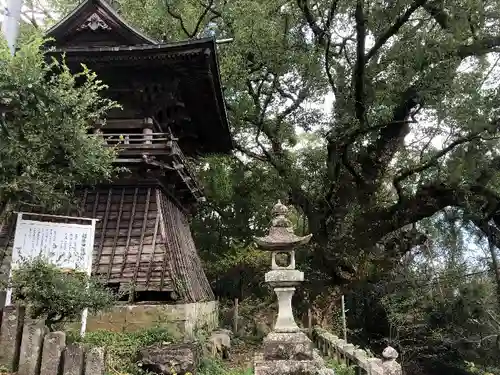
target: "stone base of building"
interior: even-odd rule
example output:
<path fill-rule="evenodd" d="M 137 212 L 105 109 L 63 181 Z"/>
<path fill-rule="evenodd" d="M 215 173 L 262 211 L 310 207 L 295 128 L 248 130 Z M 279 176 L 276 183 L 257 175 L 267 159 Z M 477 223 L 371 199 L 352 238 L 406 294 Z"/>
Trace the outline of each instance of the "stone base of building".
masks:
<path fill-rule="evenodd" d="M 187 339 L 193 339 L 197 330 L 204 330 L 211 331 L 218 327 L 218 301 L 211 301 L 209 302 L 203 302 L 184 304 L 174 304 L 176 305 L 162 304 L 154 305 L 150 304 L 118 305 L 107 311 L 88 317 L 86 332 L 90 332 L 100 330 L 105 330 L 117 332 L 131 332 L 143 329 L 158 327 L 164 327 L 171 330 Z"/>

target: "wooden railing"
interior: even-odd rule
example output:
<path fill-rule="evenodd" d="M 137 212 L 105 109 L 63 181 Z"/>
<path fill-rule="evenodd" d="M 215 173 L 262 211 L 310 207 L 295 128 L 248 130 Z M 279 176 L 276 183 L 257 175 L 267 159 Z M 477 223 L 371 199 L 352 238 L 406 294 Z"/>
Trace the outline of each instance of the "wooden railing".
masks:
<path fill-rule="evenodd" d="M 139 145 L 148 145 L 152 144 L 157 145 L 165 145 L 166 147 L 170 147 L 179 149 L 177 143 L 171 135 L 167 133 L 151 133 L 147 134 L 139 133 L 96 133 L 95 136 L 101 136 L 109 146 L 118 146 L 121 148 L 133 147 Z"/>
<path fill-rule="evenodd" d="M 119 156 L 117 161 L 125 163 L 137 163 L 145 161 L 152 164 L 164 163 L 164 161 L 154 160 L 156 156 L 160 156 L 167 155 L 171 158 L 169 167 L 175 169 L 182 180 L 198 200 L 204 200 L 200 187 L 194 177 L 195 173 L 190 167 L 186 157 L 177 143 L 177 139 L 170 133 L 105 133 L 97 132 L 92 135 L 102 137 L 107 146 L 118 148 Z M 142 155 L 136 155 L 139 150 Z M 149 156 L 154 156 L 150 160 Z"/>
<path fill-rule="evenodd" d="M 312 339 L 316 346 L 320 351 L 323 356 L 331 358 L 346 365 L 355 367 L 356 375 L 402 375 L 401 365 L 396 362 L 398 355 L 397 351 L 392 347 L 388 347 L 382 352 L 383 359 L 371 357 L 365 350 L 357 348 L 353 345 L 321 328 L 315 327 L 312 332 Z"/>
<path fill-rule="evenodd" d="M 48 332 L 47 328 L 39 321 L 35 321 L 25 318 L 24 310 L 6 306 L 0 313 L 1 320 L 0 333 L 0 374 L 5 371 L 19 375 L 54 375 L 58 374 L 67 375 L 105 375 L 106 361 L 104 348 L 88 348 L 78 344 L 66 345 L 66 334 L 62 332 Z"/>

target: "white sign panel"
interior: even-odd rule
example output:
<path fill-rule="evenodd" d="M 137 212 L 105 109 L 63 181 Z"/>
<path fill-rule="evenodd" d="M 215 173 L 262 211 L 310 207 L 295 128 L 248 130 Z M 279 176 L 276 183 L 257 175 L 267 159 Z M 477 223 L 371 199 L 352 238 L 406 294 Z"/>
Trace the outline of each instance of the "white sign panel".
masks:
<path fill-rule="evenodd" d="M 92 225 L 84 225 L 59 223 L 25 220 L 20 216 L 17 224 L 14 241 L 11 266 L 15 269 L 24 260 L 29 260 L 41 256 L 49 262 L 63 269 L 73 269 L 86 272 L 91 271 L 93 236 L 93 229 Z"/>
<path fill-rule="evenodd" d="M 66 218 L 82 220 L 87 220 L 91 223 L 88 225 L 61 223 L 47 222 L 23 219 L 23 213 L 19 213 L 16 228 L 12 253 L 11 270 L 18 268 L 22 262 L 41 256 L 50 263 L 62 269 L 72 269 L 85 272 L 90 276 L 92 269 L 92 257 L 94 240 L 95 226 L 96 219 L 64 217 L 52 215 L 41 215 L 47 217 Z M 85 330 L 88 311 L 84 310 L 82 318 L 82 336 Z M 6 299 L 6 305 L 11 304 L 12 290 L 8 289 Z"/>

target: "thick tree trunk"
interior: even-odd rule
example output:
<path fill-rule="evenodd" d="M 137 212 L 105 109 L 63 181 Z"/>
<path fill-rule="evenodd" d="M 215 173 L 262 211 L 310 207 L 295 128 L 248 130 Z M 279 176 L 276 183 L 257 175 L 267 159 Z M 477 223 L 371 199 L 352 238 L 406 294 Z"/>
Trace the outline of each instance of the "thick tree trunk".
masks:
<path fill-rule="evenodd" d="M 496 283 L 497 305 L 500 312 L 500 271 L 498 257 L 496 251 L 496 246 L 495 246 L 491 230 L 489 230 L 489 232 L 487 236 L 488 242 L 489 251 L 491 256 L 492 264 L 493 269 Z"/>

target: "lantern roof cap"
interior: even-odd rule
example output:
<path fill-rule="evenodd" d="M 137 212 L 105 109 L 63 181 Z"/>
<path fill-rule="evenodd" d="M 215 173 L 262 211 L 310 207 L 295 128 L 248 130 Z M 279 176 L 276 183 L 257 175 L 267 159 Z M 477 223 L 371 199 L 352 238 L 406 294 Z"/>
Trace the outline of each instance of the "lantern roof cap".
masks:
<path fill-rule="evenodd" d="M 260 248 L 264 250 L 277 251 L 291 251 L 295 247 L 309 242 L 312 236 L 312 234 L 305 236 L 298 236 L 294 234 L 293 225 L 291 221 L 287 217 L 288 212 L 289 210 L 287 206 L 278 201 L 271 210 L 272 218 L 271 226 L 267 235 L 263 237 L 254 237 L 255 241 Z"/>

